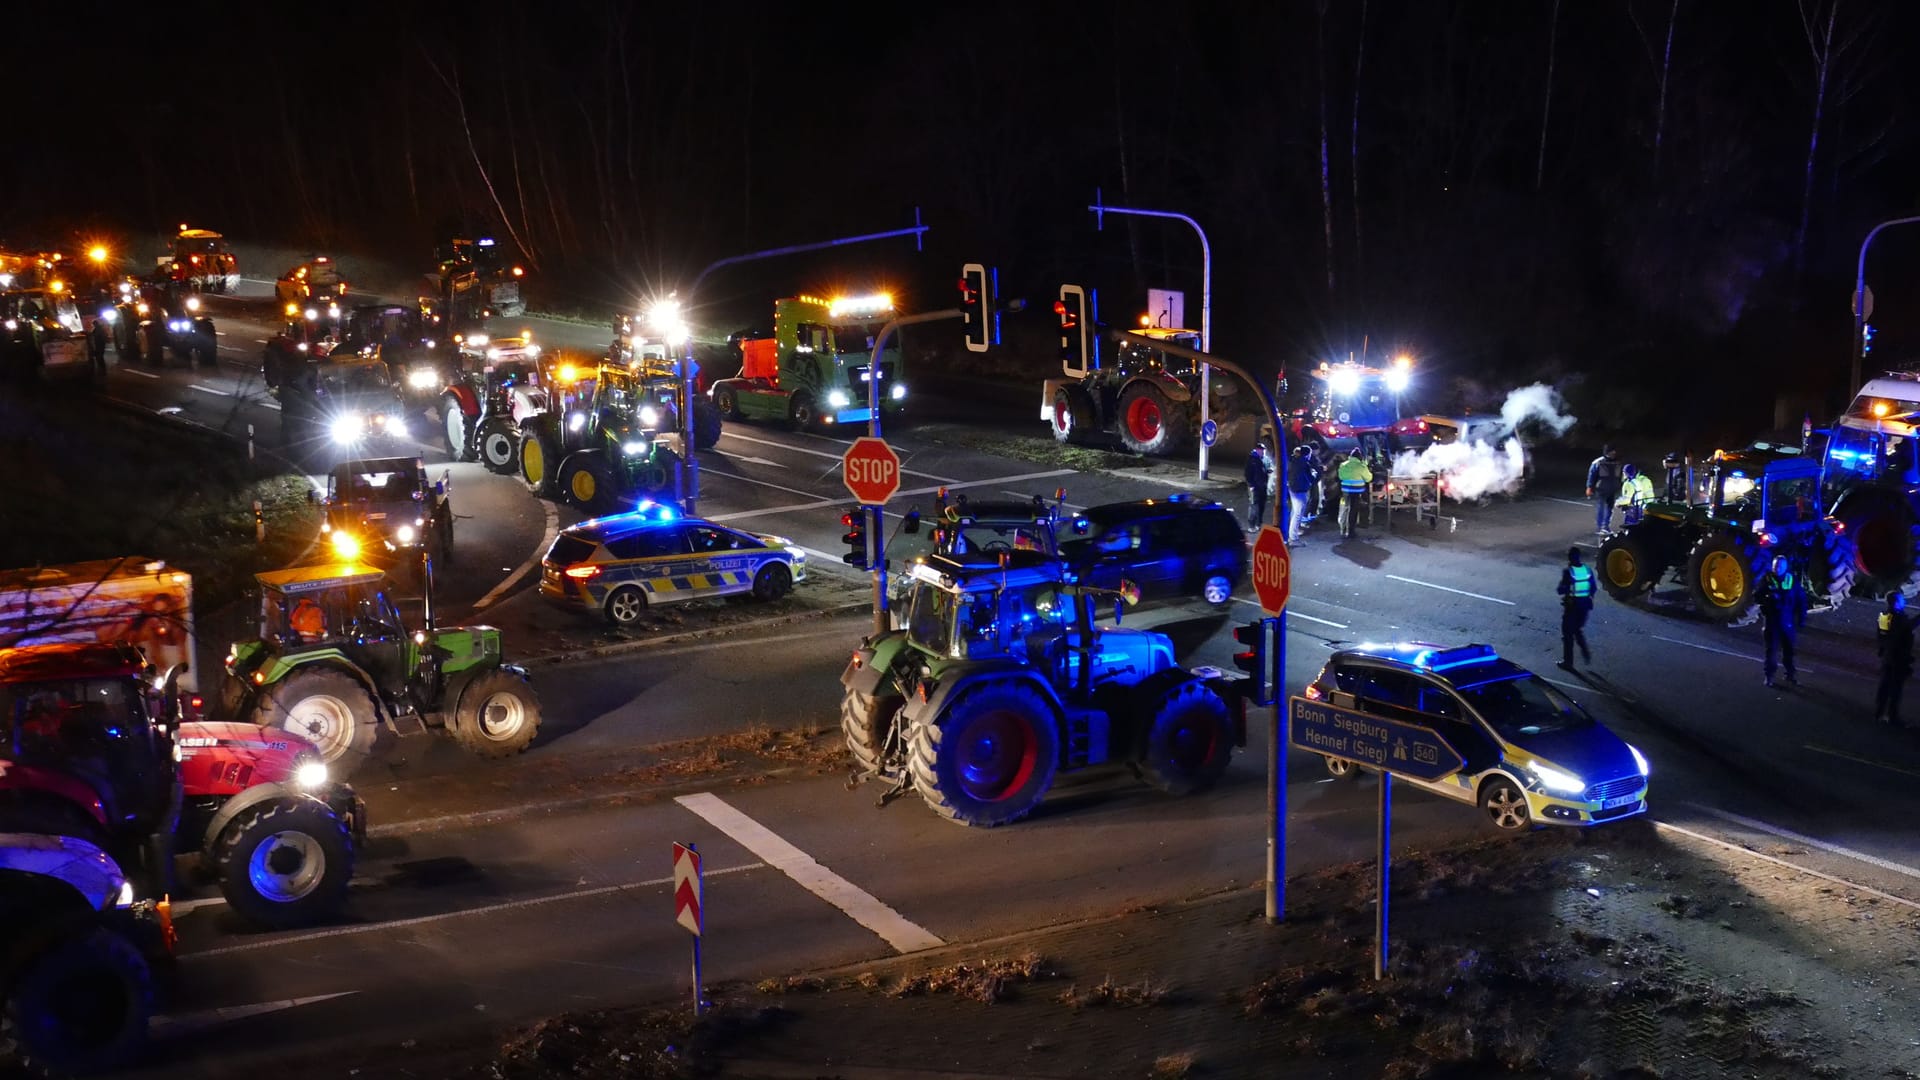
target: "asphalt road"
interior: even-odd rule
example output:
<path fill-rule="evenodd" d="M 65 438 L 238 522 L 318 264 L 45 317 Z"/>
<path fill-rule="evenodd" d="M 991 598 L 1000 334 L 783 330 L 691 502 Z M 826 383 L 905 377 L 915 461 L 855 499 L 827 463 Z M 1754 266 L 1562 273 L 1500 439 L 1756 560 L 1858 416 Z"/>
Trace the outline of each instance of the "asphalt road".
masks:
<path fill-rule="evenodd" d="M 377 830 L 363 857 L 348 923 L 306 932 L 258 935 L 234 923 L 218 902 L 192 903 L 183 918 L 182 986 L 156 1068 L 180 1075 L 234 1076 L 275 1055 L 315 1056 L 336 1043 L 432 1038 L 574 1008 L 656 998 L 686 989 L 688 936 L 671 922 L 670 842 L 698 841 L 709 871 L 706 979 L 747 978 L 964 940 L 1257 882 L 1264 871 L 1266 732 L 1258 729 L 1219 790 L 1181 801 L 1156 796 L 1123 773 L 1071 778 L 1030 822 L 981 832 L 944 823 L 910 797 L 878 810 L 873 788 L 848 792 L 838 776 L 797 775 L 604 802 L 634 783 L 615 763 L 640 746 L 752 728 L 829 728 L 837 722 L 838 672 L 870 621 L 856 612 L 659 646 L 538 670 L 548 729 L 526 759 L 477 763 L 432 740 L 389 748 L 366 793 Z M 1920 840 L 1909 826 L 1920 806 L 1920 735 L 1872 725 L 1872 606 L 1861 600 L 1813 620 L 1801 639 L 1801 690 L 1772 692 L 1761 685 L 1758 629 L 1710 626 L 1675 606 L 1628 609 L 1602 596 L 1589 630 L 1597 663 L 1575 676 L 1551 668 L 1560 651 L 1554 583 L 1568 543 L 1592 541 L 1587 505 L 1548 481 L 1524 498 L 1448 510 L 1439 529 L 1373 526 L 1354 542 L 1331 543 L 1323 525 L 1295 553 L 1287 680 L 1297 690 L 1340 643 L 1372 640 L 1485 641 L 1564 687 L 1651 758 L 1654 814 L 1906 896 L 1920 894 Z M 703 515 L 788 536 L 815 550 L 813 590 L 860 584 L 837 562 L 843 438 L 731 423 L 717 450 L 701 454 Z M 456 616 L 480 610 L 509 633 L 555 617 L 515 574 L 574 513 L 534 501 L 516 481 L 453 465 L 461 558 L 441 590 Z M 271 309 L 221 300 L 221 370 L 113 371 L 110 393 L 226 430 L 278 421 L 252 373 Z M 890 436 L 906 460 L 904 506 L 946 484 L 993 495 L 1066 489 L 1075 505 L 1164 493 L 1190 471 L 1162 465 L 1159 477 L 1074 473 L 921 440 L 909 423 Z M 1373 782 L 1331 782 L 1314 756 L 1289 754 L 1289 864 L 1295 871 L 1370 857 L 1375 810 Z M 1173 634 L 1184 662 L 1230 667 L 1230 625 L 1257 614 L 1245 598 L 1224 612 L 1177 605 L 1128 615 Z M 1423 847 L 1483 831 L 1473 811 L 1405 789 L 1395 816 L 1397 844 Z M 509 783 L 518 770 L 556 768 L 569 782 L 532 796 Z"/>

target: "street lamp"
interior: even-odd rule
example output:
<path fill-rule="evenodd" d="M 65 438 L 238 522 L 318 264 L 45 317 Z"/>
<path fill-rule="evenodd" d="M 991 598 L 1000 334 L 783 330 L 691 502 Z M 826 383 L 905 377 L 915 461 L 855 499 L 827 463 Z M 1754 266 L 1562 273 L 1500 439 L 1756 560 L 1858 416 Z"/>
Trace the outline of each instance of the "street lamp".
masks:
<path fill-rule="evenodd" d="M 1868 315 L 1868 306 L 1864 275 L 1865 261 L 1869 245 L 1880 232 L 1891 227 L 1909 224 L 1920 223 L 1920 216 L 1911 216 L 1881 222 L 1868 232 L 1859 249 L 1856 273 L 1856 287 L 1853 298 L 1854 327 L 1853 346 L 1851 352 L 1851 379 L 1848 389 L 1850 394 L 1861 385 L 1862 374 L 1861 370 L 1865 351 L 1865 328 Z"/>

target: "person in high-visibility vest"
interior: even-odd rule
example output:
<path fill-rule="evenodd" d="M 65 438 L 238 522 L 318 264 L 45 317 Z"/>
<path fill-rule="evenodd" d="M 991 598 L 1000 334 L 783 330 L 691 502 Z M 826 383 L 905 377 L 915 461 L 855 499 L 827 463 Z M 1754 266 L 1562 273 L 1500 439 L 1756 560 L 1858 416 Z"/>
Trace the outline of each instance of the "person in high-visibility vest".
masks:
<path fill-rule="evenodd" d="M 1650 479 L 1633 464 L 1626 464 L 1622 470 L 1622 485 L 1615 504 L 1623 510 L 1623 526 L 1632 526 L 1641 520 L 1644 505 L 1655 498 L 1655 490 Z"/>
<path fill-rule="evenodd" d="M 1915 628 L 1913 620 L 1906 612 L 1905 597 L 1898 589 L 1888 594 L 1885 609 L 1878 617 L 1878 653 L 1880 664 L 1880 677 L 1876 694 L 1875 717 L 1895 727 L 1903 727 L 1899 714 L 1900 701 L 1905 684 L 1912 675 Z"/>
<path fill-rule="evenodd" d="M 1364 459 L 1361 448 L 1356 447 L 1338 467 L 1337 476 L 1342 496 L 1339 518 L 1339 527 L 1344 538 L 1352 538 L 1354 534 L 1356 503 L 1369 489 L 1373 479 L 1372 471 Z"/>
<path fill-rule="evenodd" d="M 1563 660 L 1557 665 L 1568 671 L 1573 670 L 1573 652 L 1577 643 L 1584 663 L 1592 665 L 1592 656 L 1584 634 L 1584 627 L 1592 609 L 1595 584 L 1594 571 L 1583 564 L 1582 553 L 1578 547 L 1570 547 L 1567 552 L 1568 564 L 1564 569 L 1556 590 L 1562 599 L 1562 627 Z"/>
<path fill-rule="evenodd" d="M 1785 683 L 1797 687 L 1795 664 L 1795 641 L 1807 608 L 1807 594 L 1803 583 L 1786 556 L 1776 556 L 1756 587 L 1755 593 L 1762 615 L 1765 649 L 1763 666 L 1764 682 L 1768 688 L 1775 688 L 1776 654 L 1784 668 Z"/>

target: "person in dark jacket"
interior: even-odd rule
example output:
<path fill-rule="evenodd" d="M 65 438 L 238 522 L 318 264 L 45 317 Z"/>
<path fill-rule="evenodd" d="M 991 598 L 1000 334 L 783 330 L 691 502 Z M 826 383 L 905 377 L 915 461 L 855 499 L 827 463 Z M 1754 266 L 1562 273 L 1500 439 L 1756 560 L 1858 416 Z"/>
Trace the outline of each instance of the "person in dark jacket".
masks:
<path fill-rule="evenodd" d="M 1286 489 L 1290 504 L 1289 543 L 1299 543 L 1305 524 L 1312 494 L 1320 483 L 1322 470 L 1310 447 L 1302 445 L 1294 448 L 1286 470 Z"/>
<path fill-rule="evenodd" d="M 1766 687 L 1775 688 L 1776 655 L 1788 686 L 1797 686 L 1794 657 L 1794 646 L 1807 606 L 1804 584 L 1785 556 L 1776 556 L 1756 587 L 1756 596 L 1763 620 L 1765 640 L 1764 679 Z"/>
<path fill-rule="evenodd" d="M 1875 716 L 1896 727 L 1904 726 L 1899 716 L 1899 705 L 1905 684 L 1912 675 L 1915 626 L 1913 620 L 1907 613 L 1904 595 L 1896 590 L 1887 596 L 1885 609 L 1878 618 L 1878 651 L 1880 674 L 1876 695 Z"/>
<path fill-rule="evenodd" d="M 1592 569 L 1583 565 L 1582 553 L 1578 547 L 1570 547 L 1567 552 L 1568 565 L 1564 568 L 1555 592 L 1562 598 L 1562 628 L 1563 659 L 1558 666 L 1568 671 L 1573 671 L 1573 652 L 1577 643 L 1584 664 L 1592 665 L 1592 656 L 1584 635 L 1584 627 L 1592 610 L 1595 585 L 1595 575 Z"/>
<path fill-rule="evenodd" d="M 1259 529 L 1264 522 L 1272 467 L 1264 444 L 1256 442 L 1246 461 L 1244 477 L 1249 492 L 1248 529 Z"/>
<path fill-rule="evenodd" d="M 103 376 L 107 373 L 106 354 L 110 336 L 103 319 L 97 317 L 92 321 L 88 336 L 88 349 L 91 365 L 95 374 Z"/>
<path fill-rule="evenodd" d="M 1690 501 L 1688 489 L 1686 462 L 1678 452 L 1670 452 L 1664 457 L 1665 480 L 1662 498 L 1668 502 L 1685 503 Z"/>
<path fill-rule="evenodd" d="M 1587 476 L 1586 496 L 1595 503 L 1597 531 L 1604 534 L 1610 531 L 1614 505 L 1620 493 L 1622 484 L 1622 465 L 1618 459 L 1617 450 L 1611 445 L 1606 445 L 1601 455 L 1591 462 Z"/>

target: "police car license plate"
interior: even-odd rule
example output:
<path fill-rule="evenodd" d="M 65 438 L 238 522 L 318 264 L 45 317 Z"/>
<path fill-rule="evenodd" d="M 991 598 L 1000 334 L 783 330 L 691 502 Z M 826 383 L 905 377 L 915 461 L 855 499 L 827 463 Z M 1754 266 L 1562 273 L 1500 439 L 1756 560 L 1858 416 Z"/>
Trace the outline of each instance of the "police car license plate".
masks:
<path fill-rule="evenodd" d="M 1624 806 L 1635 804 L 1640 801 L 1641 795 L 1637 794 L 1606 800 L 1601 805 L 1601 810 L 1609 810 Z"/>

